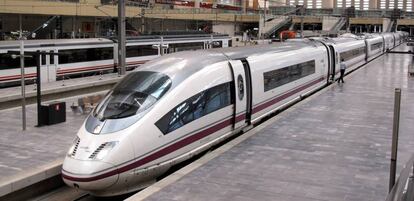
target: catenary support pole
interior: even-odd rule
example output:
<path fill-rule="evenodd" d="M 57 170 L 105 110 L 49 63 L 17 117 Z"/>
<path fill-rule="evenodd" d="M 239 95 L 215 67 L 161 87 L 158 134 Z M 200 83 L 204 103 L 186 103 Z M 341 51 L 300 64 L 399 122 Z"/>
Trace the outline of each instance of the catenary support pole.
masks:
<path fill-rule="evenodd" d="M 41 64 L 41 55 L 39 50 L 36 51 L 37 54 L 35 55 L 36 65 L 36 79 L 37 97 L 37 118 L 38 122 L 37 126 L 42 126 L 41 121 L 42 117 L 41 110 L 41 68 L 40 70 Z"/>
<path fill-rule="evenodd" d="M 126 54 L 126 43 L 125 36 L 126 38 L 125 13 L 125 1 L 123 0 L 119 0 L 118 3 L 118 63 L 120 71 L 119 72 L 120 75 L 125 75 L 126 71 L 126 58 L 125 60 Z"/>
<path fill-rule="evenodd" d="M 26 130 L 26 104 L 25 85 L 25 72 L 24 65 L 25 67 L 24 60 L 24 42 L 21 37 L 20 42 L 20 58 L 21 76 L 21 85 L 22 103 L 22 130 Z"/>
<path fill-rule="evenodd" d="M 397 158 L 398 144 L 399 124 L 400 111 L 401 93 L 401 89 L 396 87 L 395 91 L 394 112 L 393 123 L 392 144 L 391 157 L 390 170 L 389 191 L 390 193 L 395 183 L 396 171 Z"/>
<path fill-rule="evenodd" d="M 24 44 L 22 30 L 22 16 L 20 13 L 19 18 L 19 26 L 20 34 L 19 32 L 20 48 L 20 58 L 21 76 L 21 85 L 22 103 L 22 129 L 23 131 L 26 130 L 26 105 L 25 86 L 25 72 L 24 65 L 25 67 L 24 60 Z"/>

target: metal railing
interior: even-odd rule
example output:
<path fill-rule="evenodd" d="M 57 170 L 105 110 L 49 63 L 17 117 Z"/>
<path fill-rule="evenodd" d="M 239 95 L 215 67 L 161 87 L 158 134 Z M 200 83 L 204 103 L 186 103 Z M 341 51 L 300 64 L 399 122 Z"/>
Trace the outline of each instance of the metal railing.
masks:
<path fill-rule="evenodd" d="M 374 18 L 388 18 L 392 17 L 395 13 L 396 12 L 392 9 L 379 9 L 375 10 L 355 10 L 355 17 Z M 331 9 L 306 9 L 305 14 L 305 15 L 310 16 L 345 16 L 346 12 L 346 8 L 335 8 Z M 269 14 L 277 15 L 281 15 L 284 13 L 290 12 L 294 12 L 296 8 L 297 7 L 291 6 L 281 6 L 277 7 L 270 7 L 269 10 Z M 414 12 L 409 12 L 401 11 L 401 17 L 404 18 L 414 18 Z"/>
<path fill-rule="evenodd" d="M 414 201 L 414 153 L 401 172 L 399 177 L 397 181 L 392 189 L 388 195 L 386 199 L 386 201 Z"/>
<path fill-rule="evenodd" d="M 227 10 L 221 9 L 198 8 L 176 8 L 172 9 L 156 8 L 147 8 L 149 9 L 145 9 L 145 14 L 237 14 L 242 15 L 240 14 L 251 15 L 255 15 L 258 13 L 248 12 L 244 13 L 240 11 Z"/>
<path fill-rule="evenodd" d="M 80 1 L 82 0 L 40 0 L 42 1 L 57 2 L 63 2 L 76 3 L 80 3 L 84 2 L 84 0 Z"/>

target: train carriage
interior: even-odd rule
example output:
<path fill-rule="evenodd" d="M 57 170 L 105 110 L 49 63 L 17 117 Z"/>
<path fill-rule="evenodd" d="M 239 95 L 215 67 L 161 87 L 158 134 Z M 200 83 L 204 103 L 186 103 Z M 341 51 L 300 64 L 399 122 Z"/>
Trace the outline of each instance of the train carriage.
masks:
<path fill-rule="evenodd" d="M 383 38 L 379 35 L 367 35 L 365 41 L 366 41 L 367 51 L 367 59 L 370 60 L 377 57 L 378 56 L 384 52 L 384 42 Z"/>
<path fill-rule="evenodd" d="M 305 92 L 309 92 L 326 84 L 326 78 L 328 75 L 328 60 L 325 47 L 319 43 L 310 41 L 306 43 L 299 43 L 285 44 L 272 48 L 253 49 L 250 51 L 239 51 L 243 53 L 237 53 L 237 49 L 230 49 L 223 52 L 235 61 L 230 61 L 233 68 L 249 65 L 243 69 L 250 69 L 249 73 L 252 81 L 251 85 L 252 87 L 250 96 L 254 97 L 252 100 L 252 111 L 248 112 L 252 116 L 247 120 L 254 123 L 264 116 L 272 112 L 281 106 L 292 101 L 292 97 L 297 98 Z M 297 56 L 291 55 L 301 55 L 299 60 Z M 245 95 L 249 96 L 248 91 Z M 238 58 L 246 58 L 241 60 Z M 247 79 L 245 75 L 243 79 Z M 247 86 L 247 91 L 250 89 Z M 276 61 L 274 58 L 278 58 Z"/>
<path fill-rule="evenodd" d="M 42 82 L 49 82 L 66 77 L 111 72 L 116 71 L 118 64 L 117 45 L 113 40 L 99 38 L 93 39 L 70 39 L 48 40 L 29 40 L 25 41 L 25 51 L 36 51 L 57 52 L 62 54 L 58 56 L 44 56 L 41 60 Z M 132 69 L 152 59 L 164 54 L 188 50 L 228 47 L 230 38 L 226 35 L 216 35 L 198 35 L 162 36 L 143 36 L 136 38 L 128 38 L 126 46 L 126 61 L 127 69 Z M 0 41 L 0 87 L 10 86 L 18 84 L 20 80 L 20 64 L 19 59 L 13 59 L 6 53 L 10 50 L 19 51 L 19 41 Z M 34 58 L 25 58 L 26 78 L 30 80 L 36 78 L 35 67 L 36 63 Z M 167 47 L 162 49 L 160 46 Z"/>
<path fill-rule="evenodd" d="M 382 34 L 381 34 L 384 39 L 384 49 L 386 50 L 390 50 L 394 48 L 395 44 L 394 39 L 394 35 L 391 33 L 384 33 Z"/>

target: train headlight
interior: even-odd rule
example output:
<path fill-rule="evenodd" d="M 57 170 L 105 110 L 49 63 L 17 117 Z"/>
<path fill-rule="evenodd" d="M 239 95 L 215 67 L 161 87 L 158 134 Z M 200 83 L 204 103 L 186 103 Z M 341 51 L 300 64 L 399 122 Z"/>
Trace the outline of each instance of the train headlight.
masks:
<path fill-rule="evenodd" d="M 101 160 L 108 155 L 108 154 L 118 143 L 118 141 L 113 141 L 111 142 L 107 142 L 102 144 L 90 155 L 89 159 L 97 160 Z"/>

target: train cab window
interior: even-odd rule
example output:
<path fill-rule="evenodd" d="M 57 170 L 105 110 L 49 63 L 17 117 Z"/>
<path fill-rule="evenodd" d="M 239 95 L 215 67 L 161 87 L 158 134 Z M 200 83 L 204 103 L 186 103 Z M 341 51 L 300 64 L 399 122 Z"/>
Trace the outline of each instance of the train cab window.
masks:
<path fill-rule="evenodd" d="M 156 102 L 168 91 L 171 86 L 171 79 L 166 75 L 156 72 L 142 71 L 138 71 L 129 74 L 117 84 L 114 88 L 95 109 L 93 113 L 94 116 L 101 120 L 110 119 L 118 119 L 127 117 L 144 112 Z"/>
<path fill-rule="evenodd" d="M 213 112 L 232 104 L 231 86 L 230 82 L 222 84 L 201 92 L 184 101 L 170 111 L 154 124 L 159 128 L 161 132 L 165 135 L 193 121 Z"/>
<path fill-rule="evenodd" d="M 267 72 L 264 73 L 264 90 L 265 92 L 281 86 L 288 83 L 292 82 L 307 76 L 315 73 L 315 60 L 310 60 L 312 61 L 309 61 L 290 66 L 275 70 Z"/>

